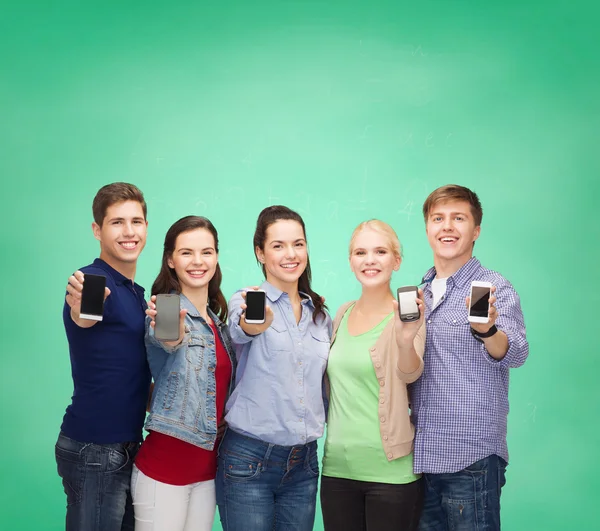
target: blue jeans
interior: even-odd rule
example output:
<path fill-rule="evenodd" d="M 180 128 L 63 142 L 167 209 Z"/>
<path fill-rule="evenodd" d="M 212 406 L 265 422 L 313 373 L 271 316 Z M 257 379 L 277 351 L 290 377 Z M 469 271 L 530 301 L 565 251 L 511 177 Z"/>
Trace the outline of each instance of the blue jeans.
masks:
<path fill-rule="evenodd" d="M 501 490 L 505 483 L 505 472 L 507 464 L 502 458 L 496 455 L 491 455 L 456 473 L 432 474 L 425 474 L 425 500 L 419 526 L 419 531 L 500 531 L 500 500 Z"/>
<path fill-rule="evenodd" d="M 66 531 L 111 531 L 134 530 L 133 508 L 131 503 L 130 484 L 133 461 L 139 447 L 139 443 L 125 443 L 100 445 L 91 443 L 82 443 L 69 438 L 61 433 L 55 447 L 55 451 L 58 473 L 62 481 L 67 500 Z"/>
<path fill-rule="evenodd" d="M 216 482 L 216 495 L 221 523 L 224 531 L 312 531 L 315 517 L 317 488 L 319 472 L 316 441 L 304 445 L 288 447 L 275 445 L 245 436 L 228 429 L 220 446 Z"/>

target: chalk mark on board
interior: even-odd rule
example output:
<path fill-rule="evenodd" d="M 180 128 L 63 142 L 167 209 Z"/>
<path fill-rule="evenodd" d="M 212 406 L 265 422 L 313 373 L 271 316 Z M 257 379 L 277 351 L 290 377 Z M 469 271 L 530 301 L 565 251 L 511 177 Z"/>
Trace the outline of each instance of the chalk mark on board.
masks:
<path fill-rule="evenodd" d="M 279 201 L 280 198 L 272 195 L 272 189 L 273 188 L 269 187 L 268 206 L 274 205 L 276 204 L 275 200 Z"/>
<path fill-rule="evenodd" d="M 403 147 L 404 146 L 409 145 L 412 147 L 414 146 L 413 141 L 413 132 L 410 132 L 406 137 L 405 139 L 401 141 Z"/>
<path fill-rule="evenodd" d="M 446 146 L 448 147 L 452 147 L 452 145 L 450 143 L 450 137 L 454 136 L 453 135 L 453 133 L 449 133 L 446 138 Z"/>
<path fill-rule="evenodd" d="M 372 128 L 372 124 L 371 126 L 370 124 L 365 126 L 363 131 L 361 135 L 360 134 L 360 138 L 367 138 L 367 134 L 368 130 Z"/>
<path fill-rule="evenodd" d="M 426 147 L 431 148 L 433 148 L 435 145 L 433 141 L 433 138 L 434 136 L 432 132 L 429 132 L 427 135 L 425 142 Z"/>
<path fill-rule="evenodd" d="M 420 44 L 415 48 L 414 44 L 412 47 L 412 54 L 413 58 L 415 56 L 420 52 L 420 56 L 424 57 L 428 55 L 428 54 L 423 52 L 422 46 Z"/>
<path fill-rule="evenodd" d="M 399 214 L 406 214 L 407 216 L 407 220 L 409 223 L 412 215 L 413 217 L 413 211 L 414 201 L 410 200 L 409 200 L 404 207 L 404 208 L 398 211 Z"/>
<path fill-rule="evenodd" d="M 329 219 L 332 220 L 337 220 L 338 218 L 339 204 L 335 201 L 331 201 L 328 203 L 329 215 Z"/>
<path fill-rule="evenodd" d="M 531 406 L 531 410 L 528 418 L 532 420 L 533 423 L 535 423 L 536 419 L 537 405 L 529 401 L 528 406 Z"/>

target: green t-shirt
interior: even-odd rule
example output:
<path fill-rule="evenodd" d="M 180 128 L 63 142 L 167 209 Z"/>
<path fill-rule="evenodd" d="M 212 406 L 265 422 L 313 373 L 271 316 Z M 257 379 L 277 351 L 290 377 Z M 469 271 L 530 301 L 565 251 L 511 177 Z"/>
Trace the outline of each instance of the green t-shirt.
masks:
<path fill-rule="evenodd" d="M 323 475 L 333 477 L 364 481 L 394 484 L 403 484 L 415 481 L 421 477 L 413 473 L 413 453 L 388 462 L 381 440 L 378 410 L 380 386 L 375 373 L 369 350 L 377 340 L 394 313 L 388 315 L 374 328 L 357 336 L 350 335 L 347 327 L 351 306 L 344 315 L 337 331 L 336 340 L 330 351 L 327 372 L 330 382 L 330 401 L 323 464 Z"/>

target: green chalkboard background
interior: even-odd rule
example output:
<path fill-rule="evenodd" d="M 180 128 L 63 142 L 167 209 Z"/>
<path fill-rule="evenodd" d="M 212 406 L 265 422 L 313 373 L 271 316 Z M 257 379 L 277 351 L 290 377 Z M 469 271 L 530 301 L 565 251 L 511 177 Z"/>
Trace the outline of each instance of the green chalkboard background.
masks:
<path fill-rule="evenodd" d="M 589 530 L 599 528 L 600 405 L 597 318 L 600 301 L 598 285 L 600 130 L 599 6 L 593 1 L 381 1 L 112 1 L 3 1 L 0 13 L 0 146 L 2 261 L 0 408 L 0 528 L 9 530 L 61 530 L 65 499 L 55 470 L 54 443 L 72 388 L 61 310 L 67 276 L 96 257 L 99 248 L 91 233 L 91 201 L 99 186 L 119 179 L 135 183 L 145 191 L 149 206 L 149 235 L 136 280 L 149 288 L 158 270 L 163 236 L 172 222 L 186 214 L 208 215 L 220 231 L 225 294 L 262 279 L 252 254 L 253 225 L 261 208 L 278 202 L 299 210 L 306 220 L 316 290 L 324 294 L 332 310 L 359 290 L 347 264 L 347 242 L 356 223 L 376 216 L 395 226 L 404 246 L 404 261 L 394 285 L 416 283 L 432 262 L 420 209 L 428 192 L 452 181 L 476 189 L 484 205 L 483 231 L 475 252 L 485 266 L 502 272 L 521 294 L 530 344 L 530 359 L 511 375 L 508 482 L 501 501 L 505 530 Z M 314 529 L 323 529 L 319 513 Z"/>

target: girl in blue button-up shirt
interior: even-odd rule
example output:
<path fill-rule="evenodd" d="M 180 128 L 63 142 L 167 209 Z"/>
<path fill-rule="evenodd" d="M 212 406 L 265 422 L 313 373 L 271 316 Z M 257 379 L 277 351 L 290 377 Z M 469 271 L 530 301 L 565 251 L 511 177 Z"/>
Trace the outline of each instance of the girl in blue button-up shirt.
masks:
<path fill-rule="evenodd" d="M 267 531 L 283 529 L 312 530 L 315 514 L 318 473 L 317 440 L 323 434 L 325 418 L 322 385 L 330 345 L 331 321 L 321 297 L 310 288 L 311 277 L 304 222 L 297 213 L 283 206 L 272 206 L 263 210 L 259 216 L 254 237 L 255 253 L 267 280 L 260 287 L 266 292 L 267 304 L 265 324 L 249 324 L 245 322 L 245 291 L 236 292 L 229 303 L 230 329 L 238 360 L 235 388 L 226 406 L 226 420 L 229 427 L 219 451 L 217 478 L 217 502 L 224 531 Z"/>

